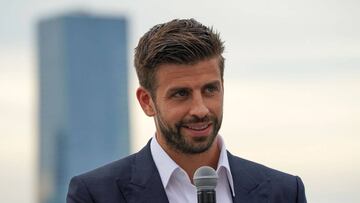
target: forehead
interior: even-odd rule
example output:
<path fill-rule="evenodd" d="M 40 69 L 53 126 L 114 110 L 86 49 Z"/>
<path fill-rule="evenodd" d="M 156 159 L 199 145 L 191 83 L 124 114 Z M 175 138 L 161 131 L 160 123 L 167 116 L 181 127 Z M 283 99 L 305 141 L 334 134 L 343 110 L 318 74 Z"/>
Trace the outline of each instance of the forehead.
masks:
<path fill-rule="evenodd" d="M 199 87 L 203 85 L 208 83 L 217 81 L 221 82 L 221 77 L 219 65 L 219 59 L 217 57 L 209 59 L 203 60 L 197 63 L 188 65 L 189 64 L 163 64 L 159 66 L 156 75 L 156 79 L 157 89 L 165 90 L 174 87 Z"/>

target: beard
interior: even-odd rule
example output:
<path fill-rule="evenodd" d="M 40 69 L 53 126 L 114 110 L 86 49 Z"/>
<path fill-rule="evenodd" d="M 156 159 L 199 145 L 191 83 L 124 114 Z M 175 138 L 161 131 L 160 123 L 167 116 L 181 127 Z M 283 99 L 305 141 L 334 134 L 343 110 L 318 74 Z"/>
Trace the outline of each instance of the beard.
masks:
<path fill-rule="evenodd" d="M 172 127 L 162 119 L 161 113 L 158 112 L 156 118 L 158 122 L 159 129 L 164 137 L 167 144 L 170 148 L 185 154 L 196 154 L 204 152 L 208 150 L 212 145 L 216 137 L 221 126 L 222 120 L 222 116 L 219 118 L 210 115 L 200 118 L 194 116 L 191 118 L 186 120 L 182 120 L 178 122 Z M 201 122 L 210 122 L 212 130 L 210 136 L 202 137 L 197 137 L 186 139 L 185 135 L 181 134 L 181 128 L 188 124 L 200 123 Z"/>

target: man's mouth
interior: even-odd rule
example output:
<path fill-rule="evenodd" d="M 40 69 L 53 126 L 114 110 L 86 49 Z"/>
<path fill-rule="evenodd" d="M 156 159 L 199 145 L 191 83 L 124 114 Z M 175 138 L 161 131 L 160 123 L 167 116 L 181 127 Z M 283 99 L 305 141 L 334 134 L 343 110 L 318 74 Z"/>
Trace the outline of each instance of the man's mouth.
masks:
<path fill-rule="evenodd" d="M 201 131 L 206 129 L 212 124 L 210 123 L 190 123 L 192 124 L 187 124 L 182 126 L 185 127 L 185 128 L 197 131 Z"/>

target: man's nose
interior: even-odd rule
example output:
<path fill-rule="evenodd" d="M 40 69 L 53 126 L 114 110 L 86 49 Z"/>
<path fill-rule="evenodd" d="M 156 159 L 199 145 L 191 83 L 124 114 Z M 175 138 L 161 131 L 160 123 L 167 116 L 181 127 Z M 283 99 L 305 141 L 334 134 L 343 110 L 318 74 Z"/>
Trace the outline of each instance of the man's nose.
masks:
<path fill-rule="evenodd" d="M 208 107 L 207 107 L 201 94 L 196 94 L 194 95 L 193 96 L 193 100 L 191 104 L 190 112 L 189 112 L 191 116 L 197 117 L 199 118 L 203 118 L 208 115 L 209 111 Z"/>

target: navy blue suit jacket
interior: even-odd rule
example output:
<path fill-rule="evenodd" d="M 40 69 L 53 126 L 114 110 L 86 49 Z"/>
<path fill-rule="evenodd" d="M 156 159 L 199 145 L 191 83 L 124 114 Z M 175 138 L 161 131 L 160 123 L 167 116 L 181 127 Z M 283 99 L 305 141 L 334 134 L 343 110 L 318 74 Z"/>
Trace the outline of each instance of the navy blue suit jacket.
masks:
<path fill-rule="evenodd" d="M 141 151 L 132 155 L 89 172 L 72 178 L 69 188 L 67 198 L 67 203 L 160 203 L 167 203 L 168 201 L 161 179 L 151 154 L 149 142 Z M 304 185 L 299 177 L 286 174 L 253 162 L 236 157 L 228 152 L 228 157 L 232 175 L 234 180 L 235 197 L 233 199 L 233 203 L 306 203 Z"/>

